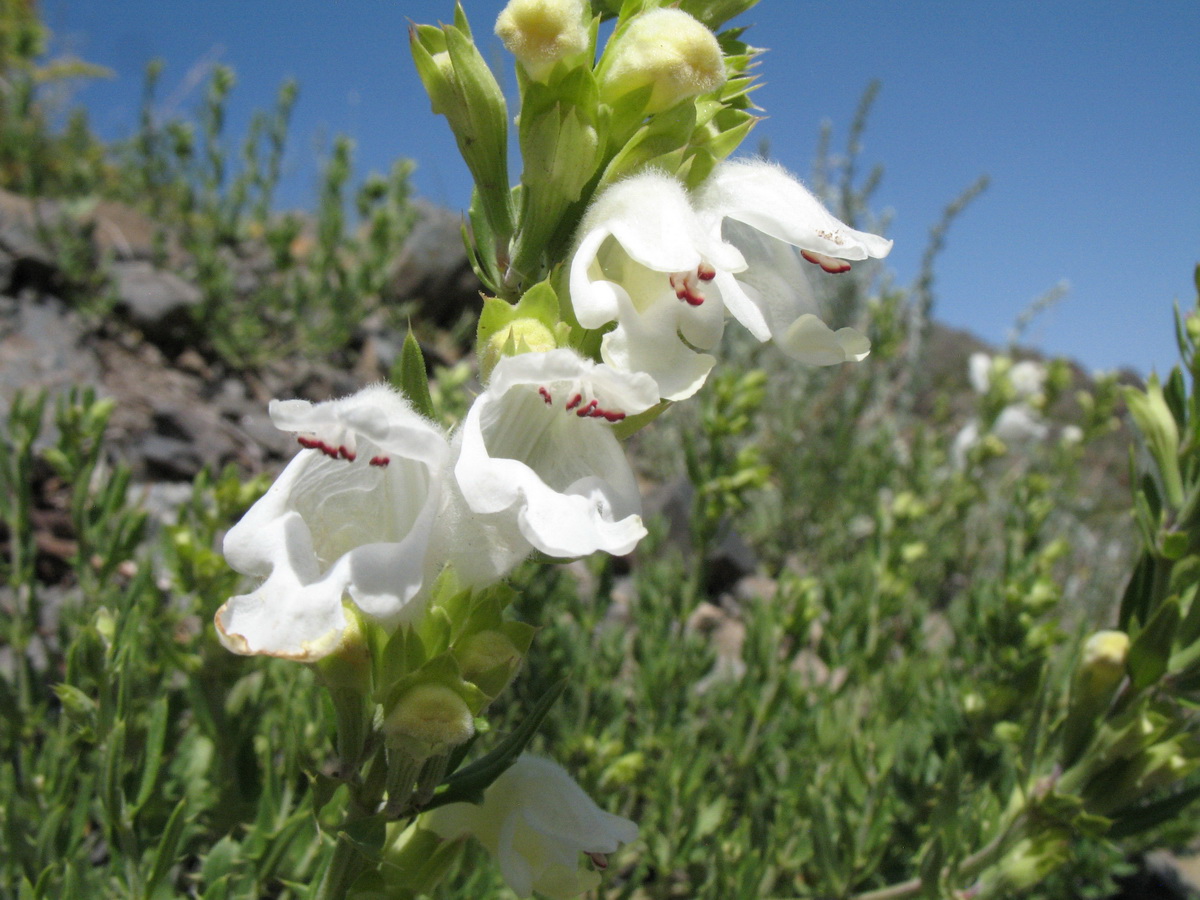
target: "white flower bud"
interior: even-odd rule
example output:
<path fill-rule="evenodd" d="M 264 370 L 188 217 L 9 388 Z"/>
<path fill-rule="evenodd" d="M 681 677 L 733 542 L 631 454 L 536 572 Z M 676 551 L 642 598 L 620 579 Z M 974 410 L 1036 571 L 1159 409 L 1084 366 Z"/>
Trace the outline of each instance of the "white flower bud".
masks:
<path fill-rule="evenodd" d="M 601 94 L 608 103 L 640 88 L 653 86 L 645 112 L 651 114 L 663 111 L 686 99 L 715 90 L 725 83 L 726 77 L 723 54 L 714 35 L 698 21 L 681 10 L 664 8 L 650 11 L 634 19 L 626 30 L 616 36 L 606 55 Z"/>
<path fill-rule="evenodd" d="M 584 0 L 511 0 L 496 20 L 495 32 L 533 80 L 543 81 L 558 62 L 584 53 L 589 47 L 589 11 Z"/>

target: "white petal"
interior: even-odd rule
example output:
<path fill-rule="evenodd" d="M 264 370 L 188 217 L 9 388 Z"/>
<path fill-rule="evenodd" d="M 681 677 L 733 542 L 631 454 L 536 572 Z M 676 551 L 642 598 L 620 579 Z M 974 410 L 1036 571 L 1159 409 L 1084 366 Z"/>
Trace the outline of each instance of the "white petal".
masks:
<path fill-rule="evenodd" d="M 730 160 L 719 164 L 701 189 L 699 205 L 708 213 L 742 222 L 770 236 L 800 248 L 847 260 L 885 257 L 890 252 L 892 242 L 879 236 L 850 228 L 827 211 L 818 199 L 786 171 L 770 163 L 752 160 Z"/>
<path fill-rule="evenodd" d="M 870 341 L 852 328 L 844 328 L 834 331 L 813 314 L 805 314 L 795 321 L 776 343 L 792 358 L 810 365 L 826 366 L 852 361 L 862 361 L 870 352 Z"/>
<path fill-rule="evenodd" d="M 634 477 L 609 424 L 626 415 L 640 413 L 658 401 L 657 387 L 647 375 L 624 376 L 604 365 L 596 365 L 567 350 L 505 358 L 496 366 L 488 390 L 474 402 L 455 441 L 459 456 L 453 471 L 465 502 L 474 513 L 486 516 L 505 515 L 531 545 L 554 556 L 579 556 L 594 552 L 627 553 L 645 532 L 640 519 L 640 499 Z"/>
<path fill-rule="evenodd" d="M 471 833 L 494 855 L 509 886 L 522 898 L 536 891 L 552 898 L 574 897 L 598 883 L 598 874 L 580 868 L 582 853 L 612 853 L 622 844 L 636 839 L 638 829 L 633 822 L 600 809 L 561 767 L 551 761 L 524 754 L 485 791 L 483 805 L 451 804 L 435 810 L 423 817 L 421 823 L 448 840 Z"/>
<path fill-rule="evenodd" d="M 342 601 L 348 596 L 364 613 L 390 628 L 421 613 L 419 592 L 438 566 L 426 554 L 440 504 L 441 482 L 450 451 L 443 436 L 386 386 L 372 386 L 351 397 L 316 405 L 301 401 L 273 402 L 270 413 L 279 426 L 297 432 L 304 447 L 270 489 L 226 536 L 223 547 L 229 564 L 238 571 L 265 579 L 253 592 L 230 599 L 216 619 L 225 645 L 239 653 L 266 653 L 300 659 L 315 659 L 332 649 L 345 625 Z"/>
<path fill-rule="evenodd" d="M 662 398 L 677 401 L 691 396 L 702 386 L 716 359 L 709 354 L 697 352 L 679 339 L 685 321 L 692 319 L 693 309 L 671 295 L 667 300 L 650 308 L 641 315 L 627 299 L 621 303 L 621 314 L 617 328 L 604 336 L 601 347 L 602 359 L 616 370 L 626 372 L 644 372 L 653 379 Z M 711 334 L 702 329 L 687 328 L 688 332 L 699 333 L 699 339 L 711 338 Z M 711 300 L 703 304 L 721 315 L 719 301 Z M 723 323 L 718 319 L 716 335 L 718 341 Z M 708 346 L 713 346 L 717 341 L 712 339 Z"/>

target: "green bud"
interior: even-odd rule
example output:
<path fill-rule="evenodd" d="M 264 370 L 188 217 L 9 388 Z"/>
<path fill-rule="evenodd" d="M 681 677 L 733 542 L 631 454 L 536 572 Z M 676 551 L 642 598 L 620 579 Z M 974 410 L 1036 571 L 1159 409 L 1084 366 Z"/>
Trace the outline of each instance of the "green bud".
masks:
<path fill-rule="evenodd" d="M 431 100 L 433 111 L 446 117 L 455 136 L 460 152 L 474 179 L 485 217 L 498 245 L 505 248 L 512 231 L 512 216 L 507 164 L 508 114 L 503 92 L 471 38 L 465 15 L 460 4 L 456 9 L 456 24 L 437 27 L 422 25 L 410 28 L 410 47 L 419 76 Z M 493 248 L 481 248 L 482 253 L 491 253 Z"/>
<path fill-rule="evenodd" d="M 1129 410 L 1159 471 L 1166 500 L 1176 509 L 1183 505 L 1184 491 L 1178 456 L 1180 441 L 1178 425 L 1166 401 L 1162 386 L 1156 375 L 1151 374 L 1144 392 L 1135 388 L 1126 388 L 1125 395 Z"/>
<path fill-rule="evenodd" d="M 1186 333 L 1191 340 L 1193 344 L 1200 344 L 1200 316 L 1195 312 L 1191 312 L 1186 317 L 1184 321 Z"/>
<path fill-rule="evenodd" d="M 457 859 L 466 842 L 466 836 L 448 841 L 429 829 L 420 827 L 418 822 L 412 822 L 395 839 L 390 841 L 384 852 L 384 864 L 381 871 L 390 889 L 387 896 L 392 900 L 414 900 L 432 893 Z"/>
<path fill-rule="evenodd" d="M 1094 633 L 1085 643 L 1073 678 L 1068 713 L 1063 732 L 1063 764 L 1069 767 L 1084 749 L 1095 733 L 1097 720 L 1107 710 L 1118 687 L 1126 674 L 1130 645 L 1129 636 L 1122 631 L 1107 630 Z"/>
<path fill-rule="evenodd" d="M 495 33 L 516 58 L 530 78 L 537 81 L 544 81 L 558 62 L 576 57 L 582 58 L 590 46 L 590 12 L 584 0 L 510 0 L 495 22 Z"/>
<path fill-rule="evenodd" d="M 402 695 L 383 722 L 383 730 L 388 746 L 395 748 L 417 760 L 422 760 L 448 750 L 468 740 L 474 733 L 474 721 L 471 711 L 459 693 L 442 684 L 426 683 L 415 686 Z"/>
<path fill-rule="evenodd" d="M 502 357 L 519 355 L 530 352 L 546 352 L 557 348 L 557 343 L 553 332 L 539 320 L 530 318 L 521 318 L 493 333 L 481 349 L 480 360 L 481 376 L 486 379 Z"/>
<path fill-rule="evenodd" d="M 523 658 L 523 653 L 505 633 L 499 630 L 487 629 L 468 636 L 455 650 L 455 655 L 461 667 L 463 679 L 476 685 L 487 695 L 494 698 L 501 692 L 515 673 Z"/>
<path fill-rule="evenodd" d="M 624 30 L 618 30 L 604 55 L 600 68 L 602 99 L 613 105 L 629 94 L 643 88 L 650 88 L 650 94 L 642 111 L 643 115 L 651 115 L 668 109 L 683 101 L 720 88 L 726 79 L 723 53 L 714 35 L 698 21 L 681 10 L 665 8 L 650 11 L 634 18 Z"/>

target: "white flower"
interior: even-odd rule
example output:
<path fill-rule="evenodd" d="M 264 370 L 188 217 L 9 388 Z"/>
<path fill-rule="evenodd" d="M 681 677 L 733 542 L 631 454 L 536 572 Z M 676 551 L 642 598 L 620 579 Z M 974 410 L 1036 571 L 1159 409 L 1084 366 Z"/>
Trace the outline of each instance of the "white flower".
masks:
<path fill-rule="evenodd" d="M 1012 385 L 1018 399 L 1027 400 L 1034 398 L 1043 391 L 1047 377 L 1047 370 L 1044 365 L 1032 360 L 1024 360 L 1013 365 L 1008 374 L 1009 381 Z"/>
<path fill-rule="evenodd" d="M 498 863 L 506 883 L 520 897 L 528 897 L 534 891 L 556 900 L 573 897 L 599 884 L 598 872 L 580 869 L 580 854 L 585 854 L 601 869 L 607 864 L 604 855 L 637 838 L 637 827 L 631 820 L 602 811 L 561 767 L 550 760 L 524 754 L 485 791 L 483 804 L 455 803 L 431 811 L 421 822 L 447 840 L 471 834 L 485 846 Z"/>
<path fill-rule="evenodd" d="M 1048 427 L 1038 412 L 1025 403 L 1016 403 L 1006 407 L 1001 411 L 992 427 L 992 432 L 1007 445 L 1023 445 L 1043 441 L 1048 433 Z"/>
<path fill-rule="evenodd" d="M 570 296 L 576 316 L 583 328 L 596 329 L 616 320 L 618 326 L 602 338 L 601 354 L 605 363 L 622 372 L 645 372 L 653 378 L 663 399 L 680 400 L 692 395 L 702 385 L 715 361 L 706 351 L 713 349 L 722 336 L 725 313 L 719 294 L 706 286 L 720 269 L 741 270 L 745 266 L 740 254 L 727 244 L 711 238 L 697 216 L 681 183 L 661 172 L 646 172 L 612 185 L 595 200 L 584 218 L 570 268 Z"/>
<path fill-rule="evenodd" d="M 818 306 L 802 259 L 832 274 L 848 271 L 851 261 L 885 257 L 893 243 L 881 237 L 849 228 L 826 210 L 815 196 L 785 171 L 767 162 L 742 160 L 721 162 L 700 188 L 697 206 L 715 234 L 739 249 L 746 263 L 745 271 L 719 269 L 714 280 L 727 310 L 761 341 L 773 340 L 792 358 L 815 366 L 862 360 L 869 352 L 869 340 L 852 328 L 831 329 L 818 316 Z"/>
<path fill-rule="evenodd" d="M 264 579 L 254 591 L 229 599 L 215 616 L 222 644 L 236 653 L 271 655 L 312 662 L 333 650 L 346 626 L 342 600 L 346 595 L 365 614 L 389 628 L 420 615 L 419 591 L 430 575 L 427 548 L 441 499 L 441 479 L 448 462 L 449 447 L 441 432 L 411 409 L 403 397 L 382 385 L 373 385 L 347 398 L 314 405 L 302 400 L 272 401 L 269 412 L 278 429 L 297 433 L 302 449 L 268 491 L 225 536 L 224 554 L 234 570 Z"/>
<path fill-rule="evenodd" d="M 968 362 L 968 368 L 969 380 L 976 393 L 983 395 L 988 392 L 991 381 L 992 357 L 982 352 L 975 352 L 970 355 Z"/>
<path fill-rule="evenodd" d="M 659 396 L 651 379 L 644 374 L 626 375 L 584 359 L 568 349 L 503 357 L 494 370 L 487 390 L 474 401 L 456 438 L 457 457 L 455 476 L 464 501 L 487 525 L 554 557 L 577 557 L 600 550 L 615 554 L 629 553 L 645 533 L 640 516 L 640 495 L 630 467 L 611 429 L 612 424 L 655 405 Z"/>
<path fill-rule="evenodd" d="M 1046 366 L 1033 360 L 1025 360 L 1014 363 L 1007 357 L 999 357 L 993 358 L 986 353 L 976 352 L 971 355 L 968 361 L 969 379 L 976 392 L 982 395 L 988 393 L 992 383 L 993 376 L 998 374 L 1007 381 L 1016 400 L 1027 401 L 1036 398 L 1043 391 L 1048 376 Z"/>

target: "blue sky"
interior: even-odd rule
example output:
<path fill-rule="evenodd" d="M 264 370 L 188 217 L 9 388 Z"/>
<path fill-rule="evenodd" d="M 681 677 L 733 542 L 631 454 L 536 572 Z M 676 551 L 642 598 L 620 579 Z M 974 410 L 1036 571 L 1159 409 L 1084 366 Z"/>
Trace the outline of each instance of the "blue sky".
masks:
<path fill-rule="evenodd" d="M 1046 291 L 1069 281 L 1067 297 L 1033 322 L 1026 341 L 1048 353 L 1069 355 L 1090 369 L 1129 366 L 1143 372 L 1173 364 L 1172 303 L 1193 303 L 1192 268 L 1200 259 L 1200 4 L 1194 1 L 899 2 L 844 0 L 835 6 L 798 0 L 763 0 L 740 21 L 752 25 L 746 39 L 769 50 L 759 68 L 765 85 L 755 96 L 767 117 L 745 145 L 750 152 L 765 138 L 773 157 L 804 178 L 810 173 L 820 122 L 831 121 L 838 149 L 863 89 L 875 78 L 883 84 L 866 136 L 862 164 L 886 167 L 875 206 L 892 217 L 887 234 L 897 242 L 889 261 L 898 284 L 912 281 L 931 228 L 947 203 L 983 173 L 992 185 L 955 224 L 938 266 L 936 316 L 1000 344 L 1019 313 Z M 406 24 L 451 19 L 453 0 L 42 0 L 57 46 L 114 69 L 117 78 L 88 85 L 77 94 L 102 136 L 129 135 L 136 121 L 144 64 L 155 56 L 167 62 L 159 97 L 179 113 L 193 109 L 203 93 L 193 78 L 215 60 L 233 66 L 239 79 L 230 107 L 229 132 L 239 135 L 253 110 L 270 106 L 284 77 L 301 82 L 281 204 L 311 206 L 317 159 L 337 132 L 355 138 L 357 170 L 386 171 L 397 156 L 415 159 L 417 193 L 453 208 L 465 206 L 470 184 L 444 121 L 431 114 L 408 55 Z M 478 39 L 486 39 L 485 56 L 507 74 L 510 62 L 490 31 L 503 0 L 464 0 Z"/>

